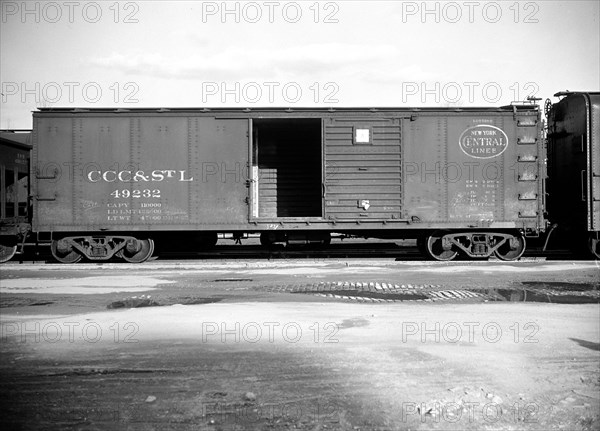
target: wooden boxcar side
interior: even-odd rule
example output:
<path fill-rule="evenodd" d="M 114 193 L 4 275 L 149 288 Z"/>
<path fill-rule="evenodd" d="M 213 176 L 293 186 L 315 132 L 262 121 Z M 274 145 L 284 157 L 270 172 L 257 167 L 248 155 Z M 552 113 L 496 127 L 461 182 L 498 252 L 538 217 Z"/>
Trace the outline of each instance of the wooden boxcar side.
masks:
<path fill-rule="evenodd" d="M 544 158 L 538 107 L 531 104 L 499 108 L 430 109 L 307 109 L 191 109 L 81 110 L 48 108 L 34 114 L 34 230 L 51 234 L 58 260 L 73 261 L 84 255 L 99 260 L 122 255 L 137 262 L 151 256 L 153 237 L 178 233 L 263 233 L 264 243 L 326 241 L 331 231 L 374 237 L 424 237 L 426 251 L 435 258 L 450 259 L 460 251 L 477 258 L 496 253 L 505 258 L 517 258 L 525 247 L 523 234 L 536 235 L 544 229 L 542 183 Z M 435 253 L 431 248 L 449 252 Z"/>
<path fill-rule="evenodd" d="M 130 231 L 229 229 L 247 224 L 246 198 L 248 121 L 243 119 L 218 119 L 214 117 L 196 117 L 184 115 L 151 115 L 142 113 L 134 115 L 105 114 L 60 116 L 41 115 L 35 116 L 34 161 L 36 172 L 33 192 L 37 202 L 33 217 L 34 228 L 39 232 Z"/>

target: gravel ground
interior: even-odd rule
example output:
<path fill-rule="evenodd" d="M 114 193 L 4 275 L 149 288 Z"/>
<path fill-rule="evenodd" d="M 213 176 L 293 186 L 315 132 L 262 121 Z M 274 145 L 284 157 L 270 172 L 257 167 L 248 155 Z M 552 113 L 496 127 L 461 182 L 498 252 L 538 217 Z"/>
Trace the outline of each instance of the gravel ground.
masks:
<path fill-rule="evenodd" d="M 5 429 L 173 429 L 240 430 L 244 429 L 379 430 L 521 430 L 594 430 L 600 427 L 600 310 L 598 304 L 599 269 L 595 262 L 458 262 L 447 264 L 383 260 L 186 262 L 151 262 L 141 265 L 96 264 L 60 265 L 7 264 L 2 267 L 0 290 L 1 363 L 0 368 L 0 419 Z"/>

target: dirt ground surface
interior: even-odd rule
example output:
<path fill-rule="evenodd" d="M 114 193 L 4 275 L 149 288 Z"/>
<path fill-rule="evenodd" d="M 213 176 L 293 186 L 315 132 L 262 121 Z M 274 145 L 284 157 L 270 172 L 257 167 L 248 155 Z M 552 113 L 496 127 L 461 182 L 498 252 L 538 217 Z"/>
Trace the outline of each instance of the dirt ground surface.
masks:
<path fill-rule="evenodd" d="M 465 262 L 397 262 L 392 259 L 296 259 L 292 260 L 184 261 L 155 261 L 144 264 L 88 264 L 66 265 L 9 263 L 0 267 L 0 420 L 3 429 L 272 430 L 600 430 L 600 265 L 596 261 Z"/>

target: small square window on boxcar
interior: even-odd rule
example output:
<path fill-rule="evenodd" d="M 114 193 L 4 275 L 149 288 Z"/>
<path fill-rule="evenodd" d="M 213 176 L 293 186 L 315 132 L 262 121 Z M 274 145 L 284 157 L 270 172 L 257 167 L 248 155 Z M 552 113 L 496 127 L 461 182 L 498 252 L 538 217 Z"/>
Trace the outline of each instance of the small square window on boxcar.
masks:
<path fill-rule="evenodd" d="M 370 127 L 356 126 L 354 128 L 354 132 L 353 137 L 354 135 L 353 144 L 372 144 L 372 138 L 373 140 L 372 131 Z"/>

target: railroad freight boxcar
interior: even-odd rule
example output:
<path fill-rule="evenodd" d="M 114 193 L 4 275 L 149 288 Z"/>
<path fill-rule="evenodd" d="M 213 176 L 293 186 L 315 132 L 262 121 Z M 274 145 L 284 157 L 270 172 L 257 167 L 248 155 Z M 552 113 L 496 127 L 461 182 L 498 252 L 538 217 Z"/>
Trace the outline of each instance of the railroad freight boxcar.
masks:
<path fill-rule="evenodd" d="M 360 109 L 356 108 L 316 109 L 77 109 L 43 108 L 34 113 L 33 194 L 36 203 L 33 218 L 34 231 L 52 243 L 52 254 L 61 262 L 75 262 L 83 258 L 102 261 L 115 256 L 137 263 L 152 256 L 155 240 L 169 240 L 187 248 L 194 243 L 214 243 L 217 233 L 260 233 L 262 243 L 326 243 L 331 233 L 384 238 L 418 238 L 423 251 L 435 259 L 450 260 L 460 253 L 474 258 L 496 255 L 503 259 L 516 259 L 525 251 L 525 236 L 536 236 L 545 229 L 543 184 L 545 151 L 542 139 L 539 107 L 531 103 L 495 108 Z"/>
<path fill-rule="evenodd" d="M 580 245 L 586 242 L 594 255 L 600 259 L 600 92 L 561 92 L 554 95 L 563 99 L 553 105 L 548 99 L 546 103 L 546 114 L 548 118 L 548 212 L 550 221 L 558 226 L 560 234 L 571 241 L 574 249 L 581 249 Z"/>
<path fill-rule="evenodd" d="M 16 253 L 19 245 L 23 245 L 25 238 L 30 230 L 29 217 L 29 167 L 31 146 L 30 141 L 30 131 L 0 131 L 0 263 L 10 260 Z"/>

